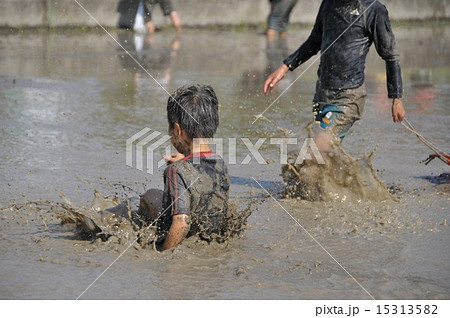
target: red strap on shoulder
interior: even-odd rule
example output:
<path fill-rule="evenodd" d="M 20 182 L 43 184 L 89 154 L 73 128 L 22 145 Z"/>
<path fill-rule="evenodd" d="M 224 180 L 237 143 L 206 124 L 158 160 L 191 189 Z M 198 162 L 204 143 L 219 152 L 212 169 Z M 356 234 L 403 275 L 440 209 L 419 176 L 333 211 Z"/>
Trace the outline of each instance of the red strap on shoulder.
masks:
<path fill-rule="evenodd" d="M 215 154 L 214 153 L 213 151 L 206 151 L 204 152 L 200 152 L 192 153 L 187 156 L 184 159 L 183 157 L 183 161 L 187 161 L 189 158 L 194 157 L 202 157 L 206 158 L 210 157 Z"/>

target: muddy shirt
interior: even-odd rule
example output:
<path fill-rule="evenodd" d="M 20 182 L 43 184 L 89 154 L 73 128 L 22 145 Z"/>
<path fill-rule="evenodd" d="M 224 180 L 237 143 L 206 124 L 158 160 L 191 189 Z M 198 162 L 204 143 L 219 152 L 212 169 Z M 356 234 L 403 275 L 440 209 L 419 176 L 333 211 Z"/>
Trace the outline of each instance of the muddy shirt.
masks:
<path fill-rule="evenodd" d="M 364 83 L 364 75 L 366 56 L 373 42 L 378 54 L 386 63 L 388 98 L 402 98 L 402 80 L 398 53 L 396 47 L 394 35 L 391 28 L 387 9 L 378 0 L 323 0 L 318 13 L 314 27 L 309 37 L 296 51 L 283 61 L 291 71 L 320 51 L 322 54 L 318 74 L 319 80 L 318 87 L 326 89 L 345 89 L 359 87 Z"/>
<path fill-rule="evenodd" d="M 164 185 L 163 208 L 164 212 L 159 225 L 160 230 L 167 231 L 170 227 L 173 215 L 184 214 L 190 215 L 191 219 L 191 227 L 188 235 L 199 234 L 206 239 L 210 239 L 216 234 L 226 231 L 226 217 L 228 208 L 229 178 L 226 165 L 221 157 L 212 152 L 204 152 L 191 155 L 181 160 L 169 165 L 164 172 Z"/>

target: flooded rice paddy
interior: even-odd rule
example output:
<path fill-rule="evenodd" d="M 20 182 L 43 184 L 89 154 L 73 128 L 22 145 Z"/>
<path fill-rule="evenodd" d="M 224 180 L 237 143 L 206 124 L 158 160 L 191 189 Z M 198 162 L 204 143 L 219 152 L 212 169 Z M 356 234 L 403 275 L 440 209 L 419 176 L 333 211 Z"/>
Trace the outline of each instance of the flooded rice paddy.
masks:
<path fill-rule="evenodd" d="M 185 30 L 177 36 L 166 30 L 147 38 L 122 31 L 111 31 L 119 45 L 103 31 L 82 32 L 69 30 L 10 32 L 4 29 L 0 36 L 0 183 L 0 299 L 12 299 L 109 299 L 371 299 L 448 299 L 450 295 L 450 238 L 448 226 L 450 194 L 449 167 L 436 160 L 426 166 L 419 161 L 427 158 L 429 150 L 401 125 L 392 123 L 386 91 L 384 64 L 371 48 L 366 73 L 368 97 L 363 119 L 353 127 L 342 146 L 355 158 L 377 149 L 373 162 L 378 176 L 397 198 L 380 202 L 335 200 L 313 202 L 283 197 L 279 146 L 264 142 L 259 151 L 267 164 L 261 165 L 253 158 L 248 165 L 239 165 L 249 152 L 241 138 L 249 138 L 254 144 L 258 138 L 298 137 L 301 144 L 307 136 L 306 126 L 311 118 L 311 101 L 314 93 L 317 65 L 313 66 L 264 114 L 265 118 L 252 123 L 301 73 L 312 61 L 287 76 L 273 96 L 268 98 L 260 93 L 265 75 L 279 65 L 282 58 L 308 36 L 310 30 L 293 28 L 286 43 L 266 44 L 264 36 L 256 32 Z M 162 187 L 162 167 L 149 174 L 126 165 L 126 140 L 145 127 L 167 133 L 166 104 L 169 93 L 185 83 L 208 83 L 215 88 L 220 104 L 220 125 L 217 137 L 236 138 L 237 164 L 229 164 L 232 200 L 241 206 L 254 201 L 253 211 L 243 235 L 221 244 L 187 241 L 172 251 L 161 253 L 135 244 L 127 250 L 127 242 L 114 237 L 106 242 L 83 240 L 61 224 L 57 214 L 61 209 L 61 192 L 76 206 L 90 205 L 93 198 L 93 187 L 105 194 L 124 198 L 138 195 L 151 187 Z M 445 151 L 449 151 L 450 93 L 450 25 L 441 24 L 434 26 L 397 26 L 395 31 L 401 56 L 407 116 L 416 129 Z M 125 251 L 122 256 L 87 290 L 88 286 Z M 228 159 L 229 147 L 225 144 L 224 156 Z M 125 48 L 135 60 L 126 55 Z"/>

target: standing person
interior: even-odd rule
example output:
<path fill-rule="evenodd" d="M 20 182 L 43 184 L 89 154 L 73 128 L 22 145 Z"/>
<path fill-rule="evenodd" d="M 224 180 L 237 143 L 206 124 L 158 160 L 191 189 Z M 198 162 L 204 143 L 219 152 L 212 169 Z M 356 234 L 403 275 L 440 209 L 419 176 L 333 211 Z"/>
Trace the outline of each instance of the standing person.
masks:
<path fill-rule="evenodd" d="M 288 70 L 292 71 L 320 51 L 322 52 L 318 73 L 318 78 L 314 100 L 317 112 L 316 120 L 321 122 L 321 132 L 315 139 L 321 143 L 318 147 L 324 149 L 329 148 L 329 141 L 332 136 L 336 136 L 342 139 L 353 124 L 361 118 L 365 102 L 366 94 L 364 83 L 364 72 L 367 54 L 373 42 L 378 54 L 386 63 L 388 98 L 392 99 L 392 116 L 394 122 L 402 121 L 405 115 L 405 111 L 402 103 L 402 80 L 398 54 L 395 39 L 390 24 L 387 8 L 377 0 L 323 0 L 320 7 L 313 29 L 308 39 L 292 54 L 284 60 L 282 65 L 265 80 L 263 91 L 266 95 L 271 92 L 275 86 L 285 75 Z"/>
<path fill-rule="evenodd" d="M 296 4 L 297 4 L 298 0 L 270 0 L 271 10 L 268 18 L 266 34 L 268 42 L 273 42 L 276 38 L 278 33 L 281 39 L 287 36 L 287 30 L 289 22 L 289 18 L 292 10 Z"/>
<path fill-rule="evenodd" d="M 145 19 L 145 23 L 148 33 L 153 34 L 155 31 L 155 27 L 152 21 L 152 14 L 155 6 L 159 3 L 164 15 L 170 17 L 172 24 L 177 31 L 181 30 L 181 21 L 178 14 L 175 10 L 172 4 L 171 0 L 144 0 L 144 3 L 146 12 Z"/>

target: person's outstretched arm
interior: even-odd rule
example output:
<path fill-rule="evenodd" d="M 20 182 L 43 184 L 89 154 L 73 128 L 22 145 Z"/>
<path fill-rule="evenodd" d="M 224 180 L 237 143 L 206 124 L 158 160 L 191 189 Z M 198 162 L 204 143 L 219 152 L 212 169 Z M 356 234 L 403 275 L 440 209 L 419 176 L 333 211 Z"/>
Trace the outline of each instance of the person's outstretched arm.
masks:
<path fill-rule="evenodd" d="M 273 89 L 280 80 L 283 79 L 288 70 L 292 71 L 296 68 L 301 64 L 305 62 L 311 57 L 319 52 L 321 48 L 323 27 L 322 26 L 322 20 L 323 2 L 320 8 L 312 31 L 310 35 L 306 41 L 293 53 L 283 61 L 283 63 L 277 70 L 267 77 L 263 87 L 263 91 L 266 95 L 272 92 Z"/>

